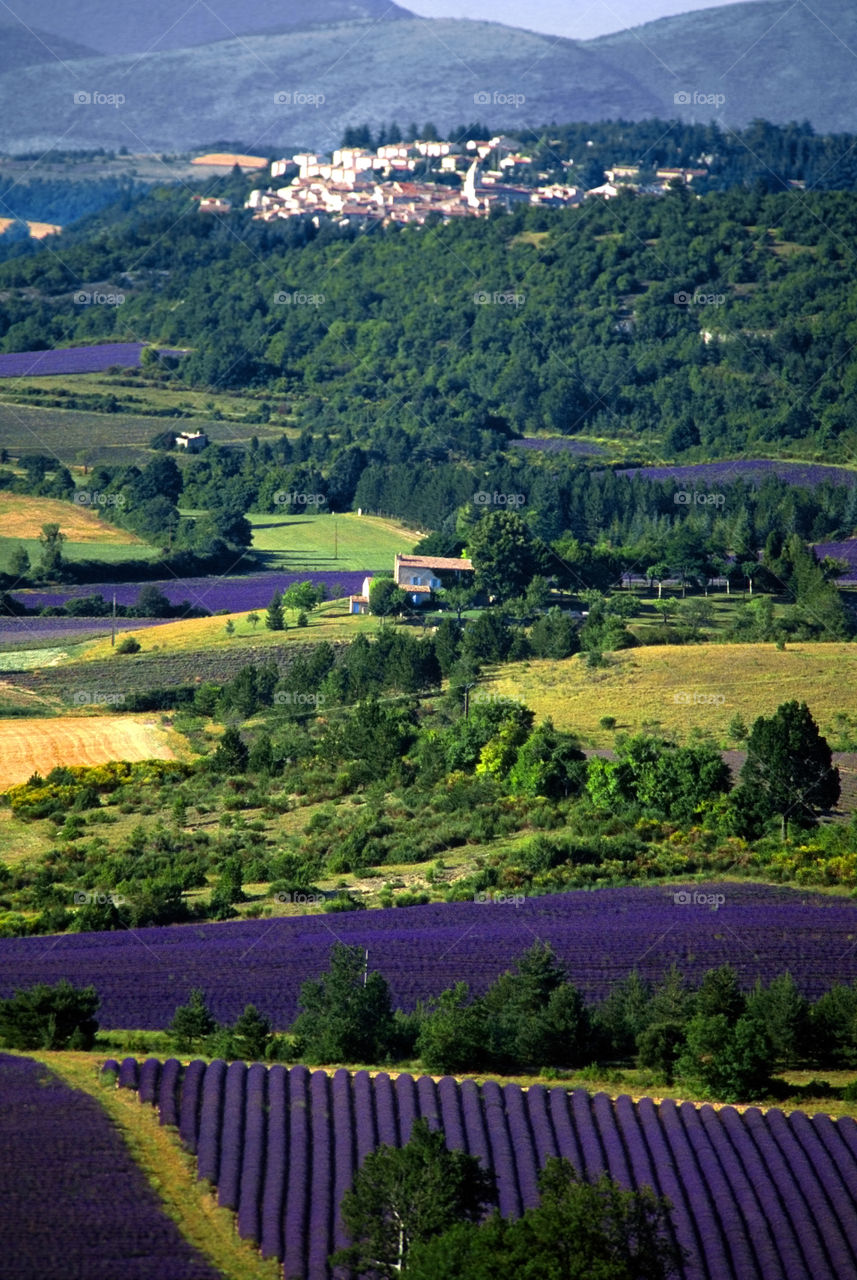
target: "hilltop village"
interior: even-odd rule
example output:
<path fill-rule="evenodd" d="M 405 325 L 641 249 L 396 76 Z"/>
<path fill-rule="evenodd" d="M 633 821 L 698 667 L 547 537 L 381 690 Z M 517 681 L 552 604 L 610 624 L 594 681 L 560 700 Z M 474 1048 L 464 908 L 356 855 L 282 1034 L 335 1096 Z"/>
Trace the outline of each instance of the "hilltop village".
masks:
<path fill-rule="evenodd" d="M 305 214 L 331 216 L 343 221 L 424 222 L 433 213 L 446 222 L 455 218 L 487 216 L 496 208 L 508 209 L 519 203 L 545 207 L 574 206 L 591 197 L 613 198 L 625 190 L 654 195 L 663 194 L 672 182 L 692 183 L 695 178 L 707 176 L 708 169 L 656 169 L 653 181 L 643 181 L 640 167 L 628 163 L 605 171 L 605 182 L 589 190 L 574 182 L 574 160 L 562 161 L 568 182 L 549 181 L 551 175 L 532 171 L 532 156 L 520 152 L 520 141 L 503 135 L 459 144 L 448 140 L 422 140 L 384 144 L 376 148 L 344 147 L 334 150 L 330 159 L 314 153 L 301 153 L 273 162 L 270 171 L 271 180 L 288 179 L 280 188 L 253 191 L 246 204 L 256 220 L 269 221 Z M 209 201 L 200 206 L 207 212 L 226 212 L 225 202 Z"/>

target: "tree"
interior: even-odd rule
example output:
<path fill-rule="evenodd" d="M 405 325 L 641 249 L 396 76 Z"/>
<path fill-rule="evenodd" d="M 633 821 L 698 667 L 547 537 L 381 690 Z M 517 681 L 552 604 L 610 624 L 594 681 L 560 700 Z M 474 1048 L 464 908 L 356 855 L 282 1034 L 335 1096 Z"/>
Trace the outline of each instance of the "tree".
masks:
<path fill-rule="evenodd" d="M 285 629 L 282 594 L 277 589 L 273 595 L 266 612 L 266 627 L 271 630 L 276 631 L 280 631 Z"/>
<path fill-rule="evenodd" d="M 230 1035 L 232 1052 L 236 1057 L 251 1061 L 263 1060 L 272 1032 L 270 1020 L 259 1012 L 253 1004 L 247 1004 L 231 1029 Z"/>
<path fill-rule="evenodd" d="M 21 544 L 17 544 L 11 553 L 9 563 L 9 571 L 16 578 L 20 579 L 26 577 L 30 568 L 30 558 L 26 549 Z"/>
<path fill-rule="evenodd" d="M 759 1020 L 765 1028 L 772 1050 L 774 1066 L 780 1069 L 792 1068 L 802 1059 L 809 1044 L 809 1003 L 799 990 L 791 975 L 787 972 L 775 978 L 764 989 L 759 981 L 747 1001 L 747 1011 Z"/>
<path fill-rule="evenodd" d="M 219 772 L 242 773 L 246 770 L 249 759 L 249 751 L 236 728 L 228 727 L 224 732 L 212 759 L 212 767 Z"/>
<path fill-rule="evenodd" d="M 398 587 L 393 578 L 376 578 L 370 583 L 369 600 L 371 614 L 382 617 L 391 616 L 401 613 L 408 605 L 407 593 Z"/>
<path fill-rule="evenodd" d="M 559 659 L 563 659 L 578 651 L 581 646 L 577 628 L 572 619 L 561 612 L 560 608 L 553 608 L 538 618 L 531 628 L 529 637 L 533 652 L 537 657 Z"/>
<path fill-rule="evenodd" d="M 65 979 L 54 985 L 38 984 L 26 990 L 17 990 L 11 997 L 0 1000 L 0 1040 L 6 1047 L 19 1050 L 48 1049 L 92 1049 L 98 1025 L 95 1015 L 100 1001 L 94 987 L 76 988 Z"/>
<path fill-rule="evenodd" d="M 764 821 L 776 815 L 780 818 L 782 839 L 786 838 L 790 820 L 807 827 L 815 825 L 818 812 L 832 808 L 840 797 L 840 777 L 838 768 L 833 766 L 831 748 L 821 733 L 805 702 L 794 700 L 780 705 L 772 717 L 759 717 L 753 724 L 747 744 L 747 758 L 740 774 L 740 784 L 733 799 L 739 811 Z"/>
<path fill-rule="evenodd" d="M 442 992 L 429 1010 L 423 1012 L 417 1040 L 416 1049 L 425 1069 L 430 1072 L 446 1074 L 477 1069 L 485 1058 L 485 1022 L 482 1002 L 470 1000 L 468 984 L 460 981 L 454 987 Z"/>
<path fill-rule="evenodd" d="M 462 585 L 455 585 L 439 591 L 441 602 L 455 612 L 457 623 L 461 624 L 461 614 L 475 603 L 479 592 L 473 587 L 466 587 Z"/>
<path fill-rule="evenodd" d="M 344 1266 L 352 1278 L 370 1274 L 378 1280 L 393 1280 L 406 1270 L 411 1248 L 441 1234 L 456 1223 L 477 1221 L 486 1205 L 496 1202 L 497 1195 L 494 1175 L 483 1170 L 477 1158 L 460 1151 L 448 1151 L 442 1131 L 432 1131 L 425 1117 L 415 1120 L 408 1143 L 399 1149 L 384 1145 L 369 1153 L 342 1201 L 341 1216 L 354 1244 L 331 1257 L 332 1266 Z"/>
<path fill-rule="evenodd" d="M 58 579 L 62 577 L 64 566 L 62 548 L 65 537 L 57 523 L 47 523 L 42 525 L 39 540 L 42 548 L 38 567 L 41 575 L 49 580 Z"/>
<path fill-rule="evenodd" d="M 536 728 L 518 749 L 507 779 L 508 790 L 514 795 L 544 796 L 556 798 L 579 792 L 586 781 L 586 759 L 574 735 L 557 731 L 549 718 Z"/>
<path fill-rule="evenodd" d="M 299 997 L 300 1012 L 293 1026 L 296 1057 L 313 1063 L 346 1062 L 377 1062 L 386 1059 L 394 1028 L 388 983 L 379 972 L 368 973 L 368 964 L 362 948 L 337 943 L 331 948 L 328 971 L 317 980 L 302 983 Z"/>
<path fill-rule="evenodd" d="M 177 1007 L 172 1021 L 167 1029 L 173 1037 L 179 1051 L 191 1053 L 216 1029 L 217 1024 L 207 1008 L 203 991 L 199 988 L 193 988 L 190 993 L 188 1004 Z"/>
<path fill-rule="evenodd" d="M 676 1074 L 696 1089 L 710 1093 L 720 1101 L 734 1102 L 762 1097 L 769 1091 L 774 1053 L 763 1022 L 751 1014 L 742 1014 L 735 1022 L 725 1013 L 708 1014 L 698 1011 L 687 1026 L 684 1050 L 676 1063 Z"/>
<path fill-rule="evenodd" d="M 540 1203 L 513 1221 L 494 1213 L 483 1223 L 458 1223 L 447 1232 L 423 1243 L 415 1243 L 406 1271 L 409 1280 L 495 1280 L 499 1277 L 513 1277 L 517 1280 L 666 1280 L 679 1272 L 683 1257 L 670 1232 L 670 1202 L 645 1186 L 636 1191 L 625 1190 L 605 1173 L 594 1183 L 585 1182 L 566 1158 L 549 1157 L 539 1178 Z"/>
<path fill-rule="evenodd" d="M 521 594 L 525 591 L 531 580 L 542 567 L 542 557 L 536 549 L 527 525 L 516 512 L 498 511 L 486 515 L 474 525 L 470 533 L 469 550 L 475 571 L 477 587 L 502 600 Z"/>
<path fill-rule="evenodd" d="M 516 971 L 503 974 L 492 984 L 482 1001 L 486 1031 L 486 1049 L 494 1069 L 513 1070 L 527 1066 L 550 1065 L 579 1065 L 585 1060 L 589 1042 L 590 1022 L 581 995 L 566 979 L 565 973 L 549 945 L 537 942 L 520 957 Z"/>

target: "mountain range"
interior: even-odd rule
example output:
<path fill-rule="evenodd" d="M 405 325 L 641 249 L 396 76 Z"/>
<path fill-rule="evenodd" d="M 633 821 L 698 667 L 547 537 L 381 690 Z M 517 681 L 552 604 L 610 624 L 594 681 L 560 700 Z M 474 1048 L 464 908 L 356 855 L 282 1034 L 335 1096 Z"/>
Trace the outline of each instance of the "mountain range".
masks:
<path fill-rule="evenodd" d="M 857 9 L 852 0 L 758 0 L 671 17 L 584 43 L 487 22 L 422 18 L 381 0 L 211 0 L 153 0 L 146 6 L 115 7 L 113 0 L 28 0 L 25 25 L 6 5 L 0 27 L 0 152 L 127 146 L 129 152 L 185 151 L 228 137 L 261 154 L 305 147 L 325 150 L 337 145 L 347 124 L 433 122 L 442 132 L 478 118 L 494 129 L 510 129 L 576 120 L 680 118 L 740 127 L 759 117 L 780 123 L 809 120 L 817 131 L 852 131 L 857 121 Z"/>

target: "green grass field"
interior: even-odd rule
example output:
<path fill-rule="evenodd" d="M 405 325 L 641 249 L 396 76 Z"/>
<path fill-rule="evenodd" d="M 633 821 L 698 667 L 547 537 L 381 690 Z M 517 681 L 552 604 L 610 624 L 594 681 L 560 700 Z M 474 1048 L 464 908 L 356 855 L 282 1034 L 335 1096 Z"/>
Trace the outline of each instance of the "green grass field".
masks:
<path fill-rule="evenodd" d="M 562 661 L 536 660 L 497 667 L 484 687 L 493 692 L 517 698 L 533 709 L 538 720 L 551 716 L 557 728 L 578 733 L 587 743 L 606 748 L 613 744 L 614 731 L 599 727 L 602 717 L 614 716 L 618 730 L 634 733 L 657 725 L 685 740 L 694 729 L 725 743 L 729 722 L 738 713 L 749 727 L 758 715 L 771 715 L 781 703 L 791 699 L 805 700 L 824 734 L 836 734 L 831 724 L 836 713 L 857 714 L 857 646 L 847 643 L 810 643 L 789 645 L 779 652 L 773 644 L 738 645 L 717 643 L 682 646 L 646 646 L 609 655 L 607 668 L 591 670 L 579 655 Z"/>
<path fill-rule="evenodd" d="M 163 407 L 180 407 L 186 403 L 187 418 L 146 416 L 144 404 L 140 413 L 107 413 L 30 405 L 9 401 L 10 390 L 3 387 L 4 400 L 0 400 L 0 439 L 13 456 L 33 452 L 35 447 L 58 458 L 67 466 L 102 464 L 109 465 L 143 464 L 155 454 L 147 447 L 152 438 L 166 430 L 183 430 L 190 420 L 195 429 L 203 428 L 215 444 L 246 444 L 254 434 L 261 440 L 278 438 L 283 432 L 283 427 L 224 420 L 218 421 L 192 408 L 193 393 L 164 391 Z M 108 386 L 88 387 L 89 392 L 110 393 L 113 389 Z M 85 394 L 87 388 L 80 384 L 80 393 Z M 78 385 L 76 380 L 71 386 L 72 392 Z M 43 383 L 57 379 L 41 379 Z"/>
<path fill-rule="evenodd" d="M 370 516 L 359 516 L 355 513 L 329 514 L 311 508 L 304 514 L 250 514 L 248 518 L 253 528 L 253 550 L 264 559 L 265 568 L 292 572 L 299 571 L 342 570 L 392 571 L 395 553 L 409 553 L 422 535 L 396 521 Z"/>

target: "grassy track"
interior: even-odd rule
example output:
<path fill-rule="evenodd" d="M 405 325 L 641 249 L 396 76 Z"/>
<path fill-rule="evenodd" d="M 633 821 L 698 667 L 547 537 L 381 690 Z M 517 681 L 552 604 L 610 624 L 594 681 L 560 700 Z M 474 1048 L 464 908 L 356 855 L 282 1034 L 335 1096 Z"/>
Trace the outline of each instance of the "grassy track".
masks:
<path fill-rule="evenodd" d="M 725 741 L 730 720 L 738 713 L 749 727 L 758 715 L 771 715 L 781 703 L 791 699 L 805 700 L 824 733 L 836 733 L 830 724 L 836 712 L 857 713 L 857 646 L 846 643 L 793 644 L 779 652 L 773 644 L 706 644 L 683 646 L 647 646 L 610 655 L 608 668 L 589 670 L 578 655 L 563 661 L 537 660 L 497 667 L 486 688 L 521 700 L 535 711 L 537 721 L 551 715 L 557 728 L 576 732 L 597 747 L 611 747 L 614 734 L 598 725 L 602 717 L 614 716 L 617 729 L 636 733 L 656 724 L 684 739 L 695 729 L 710 733 L 717 741 Z"/>
<path fill-rule="evenodd" d="M 253 514 L 248 517 L 253 528 L 253 550 L 265 556 L 266 568 L 281 569 L 285 572 L 330 570 L 392 571 L 395 553 L 409 553 L 422 535 L 396 522 L 373 516 L 359 516 L 355 513 L 319 514 L 311 507 L 306 513 L 288 514 Z"/>
<path fill-rule="evenodd" d="M 218 1207 L 216 1197 L 206 1183 L 196 1181 L 196 1160 L 181 1148 L 177 1134 L 159 1124 L 156 1107 L 140 1103 L 135 1092 L 104 1085 L 96 1073 L 96 1058 L 84 1053 L 35 1052 L 29 1055 L 48 1066 L 70 1086 L 88 1093 L 103 1106 L 121 1133 L 131 1155 L 160 1199 L 165 1213 L 175 1222 L 185 1239 L 211 1262 L 227 1280 L 282 1280 L 282 1265 L 274 1259 L 263 1260 L 254 1246 L 237 1235 L 233 1211 Z"/>

